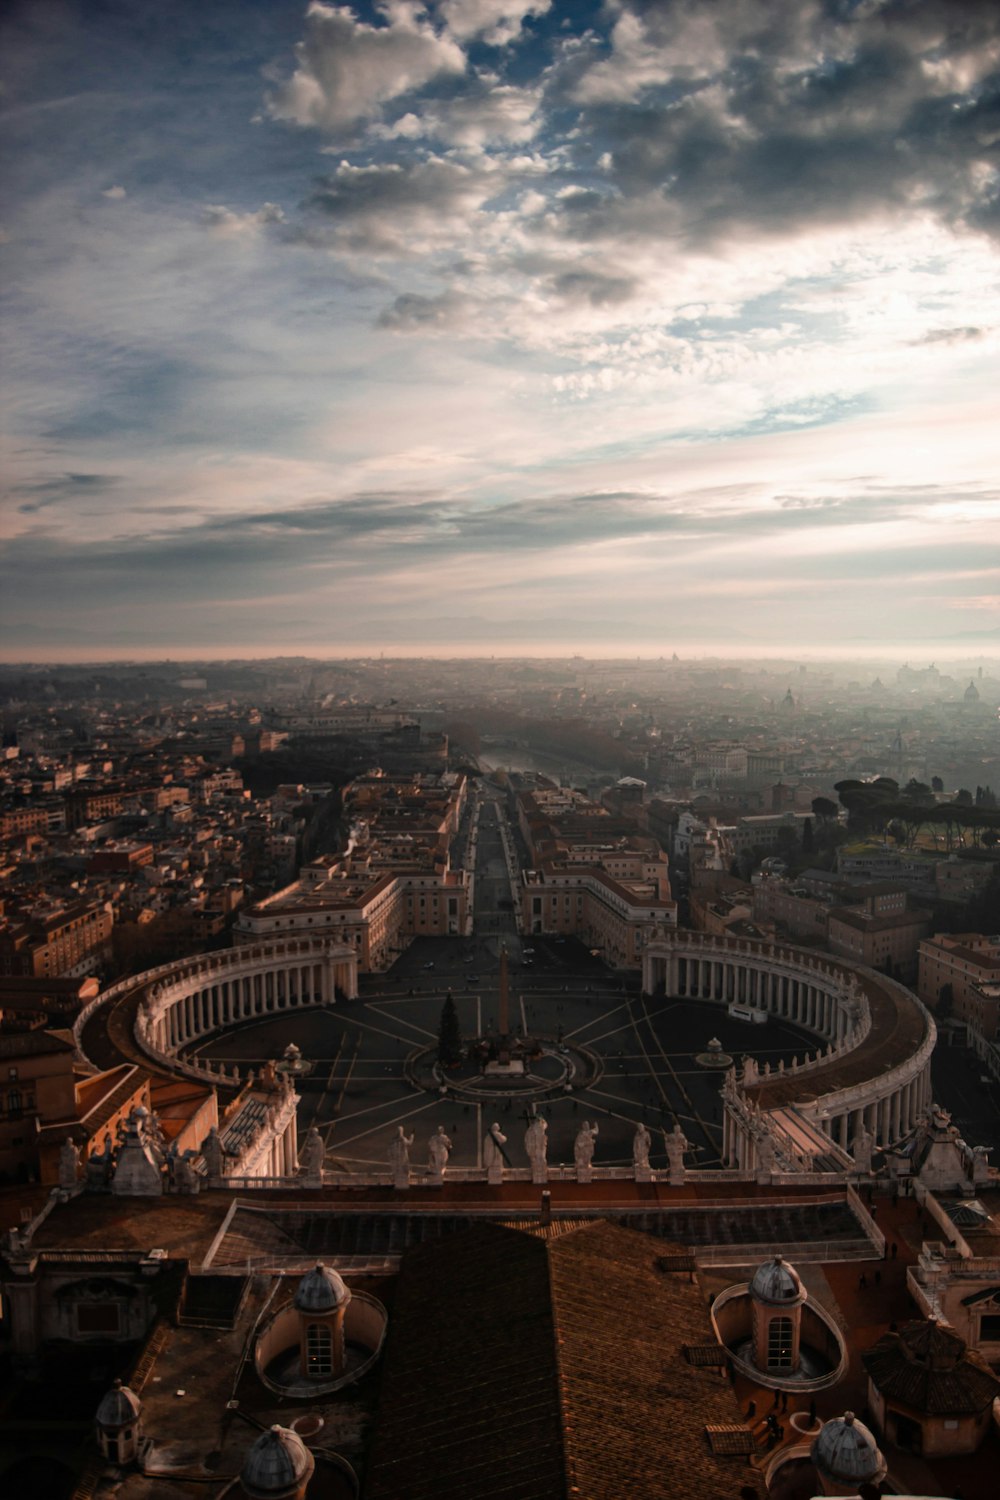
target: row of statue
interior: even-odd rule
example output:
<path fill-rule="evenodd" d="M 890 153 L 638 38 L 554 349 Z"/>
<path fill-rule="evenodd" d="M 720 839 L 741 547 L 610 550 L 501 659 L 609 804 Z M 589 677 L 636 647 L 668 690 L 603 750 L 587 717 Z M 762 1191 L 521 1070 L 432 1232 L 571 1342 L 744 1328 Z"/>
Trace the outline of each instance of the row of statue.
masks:
<path fill-rule="evenodd" d="M 524 1134 L 524 1147 L 532 1172 L 533 1181 L 545 1181 L 548 1167 L 548 1123 L 544 1116 L 536 1113 L 530 1121 Z M 495 1121 L 490 1127 L 483 1141 L 482 1158 L 489 1182 L 501 1181 L 504 1168 L 513 1165 L 505 1149 L 508 1138 Z M 599 1127 L 585 1119 L 578 1130 L 574 1142 L 573 1159 L 579 1181 L 590 1181 Z M 410 1151 L 414 1143 L 414 1134 L 407 1135 L 404 1126 L 400 1125 L 390 1143 L 387 1154 L 395 1185 L 404 1187 L 409 1182 Z M 443 1125 L 439 1125 L 428 1141 L 428 1175 L 432 1181 L 442 1181 L 452 1149 L 451 1137 Z M 671 1132 L 663 1132 L 671 1179 L 683 1179 L 685 1154 L 691 1147 L 678 1124 Z M 633 1165 L 638 1179 L 649 1180 L 652 1137 L 647 1125 L 640 1123 L 635 1130 L 632 1148 Z"/>
<path fill-rule="evenodd" d="M 178 1150 L 175 1142 L 168 1145 L 156 1112 L 139 1105 L 133 1107 L 126 1119 L 118 1121 L 115 1140 L 106 1130 L 101 1146 L 84 1158 L 78 1144 L 68 1135 L 60 1149 L 57 1179 L 61 1188 L 71 1190 L 80 1186 L 80 1167 L 84 1168 L 83 1185 L 90 1190 L 146 1195 L 162 1192 L 165 1184 L 180 1193 L 196 1194 L 207 1179 L 208 1185 L 215 1185 L 222 1181 L 228 1153 L 223 1146 L 217 1127 L 212 1126 L 198 1149 Z M 198 1167 L 199 1156 L 204 1164 L 204 1173 Z"/>

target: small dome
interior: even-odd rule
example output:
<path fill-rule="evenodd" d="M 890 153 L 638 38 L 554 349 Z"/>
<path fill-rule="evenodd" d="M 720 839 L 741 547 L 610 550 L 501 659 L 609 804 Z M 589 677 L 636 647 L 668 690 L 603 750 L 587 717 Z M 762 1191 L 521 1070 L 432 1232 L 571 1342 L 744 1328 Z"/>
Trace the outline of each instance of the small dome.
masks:
<path fill-rule="evenodd" d="M 294 1305 L 300 1312 L 326 1312 L 348 1303 L 351 1298 L 351 1292 L 337 1272 L 321 1263 L 317 1263 L 314 1269 L 303 1276 L 294 1296 Z"/>
<path fill-rule="evenodd" d="M 241 1470 L 240 1481 L 248 1495 L 265 1500 L 280 1500 L 281 1496 L 294 1495 L 302 1483 L 313 1472 L 314 1460 L 302 1440 L 294 1431 L 275 1424 L 257 1439 L 247 1454 Z"/>
<path fill-rule="evenodd" d="M 794 1268 L 779 1255 L 758 1267 L 749 1284 L 749 1290 L 752 1297 L 768 1304 L 783 1306 L 797 1305 L 805 1300 L 807 1295 Z"/>
<path fill-rule="evenodd" d="M 885 1476 L 886 1465 L 871 1431 L 848 1410 L 843 1417 L 826 1422 L 811 1445 L 810 1458 L 821 1475 L 834 1480 L 848 1482 L 854 1487 L 866 1482 L 876 1482 Z"/>
<path fill-rule="evenodd" d="M 131 1389 L 123 1385 L 120 1379 L 116 1379 L 113 1386 L 102 1399 L 97 1409 L 95 1421 L 102 1427 L 115 1429 L 127 1426 L 139 1417 L 141 1410 L 141 1402 Z"/>

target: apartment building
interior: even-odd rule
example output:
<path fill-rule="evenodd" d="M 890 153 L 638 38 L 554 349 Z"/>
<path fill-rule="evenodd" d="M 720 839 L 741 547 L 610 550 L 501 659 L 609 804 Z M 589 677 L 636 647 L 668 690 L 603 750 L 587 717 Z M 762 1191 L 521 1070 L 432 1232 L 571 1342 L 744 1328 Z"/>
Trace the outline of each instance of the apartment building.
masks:
<path fill-rule="evenodd" d="M 938 933 L 924 939 L 919 945 L 916 988 L 918 996 L 933 1010 L 946 1010 L 958 1020 L 976 1024 L 976 1016 L 981 1007 L 980 989 L 1000 983 L 1000 936 L 988 936 L 978 933 L 948 934 Z"/>

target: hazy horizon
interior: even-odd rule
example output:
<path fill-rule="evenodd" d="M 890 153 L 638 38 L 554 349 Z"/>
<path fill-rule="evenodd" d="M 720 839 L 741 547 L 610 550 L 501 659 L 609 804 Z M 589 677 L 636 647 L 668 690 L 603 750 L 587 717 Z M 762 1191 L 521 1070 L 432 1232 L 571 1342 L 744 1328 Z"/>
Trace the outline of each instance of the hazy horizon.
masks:
<path fill-rule="evenodd" d="M 471 647 L 464 651 L 394 645 L 361 647 L 340 651 L 288 647 L 272 653 L 221 647 L 216 652 L 174 652 L 166 650 L 146 655 L 121 653 L 96 656 L 85 653 L 29 657 L 0 655 L 0 667 L 105 666 L 191 664 L 213 664 L 232 661 L 259 662 L 293 660 L 327 663 L 383 659 L 387 662 L 406 660 L 439 661 L 548 661 L 669 662 L 675 653 L 680 662 L 752 662 L 784 664 L 846 665 L 875 662 L 924 668 L 937 662 L 1000 669 L 1000 654 L 957 645 L 921 654 L 917 646 L 909 651 L 871 645 L 836 651 L 805 648 L 762 649 L 751 645 L 721 647 L 717 644 L 634 648 L 619 646 L 612 650 L 586 650 L 567 646 L 539 652 L 528 649 L 487 652 Z"/>
<path fill-rule="evenodd" d="M 338 5 L 300 0 L 181 0 L 166 9 L 147 0 L 14 0 L 1 22 L 5 148 L 3 444 L 5 476 L 2 652 L 8 659 L 398 652 L 470 654 L 660 653 L 925 654 L 989 650 L 1000 622 L 1000 440 L 995 391 L 1000 339 L 1000 189 L 993 128 L 1000 99 L 1000 9 L 969 0 L 793 0 L 779 7 L 760 0 L 394 0 Z"/>

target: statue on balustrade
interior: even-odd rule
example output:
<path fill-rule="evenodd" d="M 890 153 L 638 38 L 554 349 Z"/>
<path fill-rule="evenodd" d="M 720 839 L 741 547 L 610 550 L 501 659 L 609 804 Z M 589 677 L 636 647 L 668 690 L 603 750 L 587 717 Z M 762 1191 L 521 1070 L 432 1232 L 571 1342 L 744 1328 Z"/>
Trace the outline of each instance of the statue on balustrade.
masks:
<path fill-rule="evenodd" d="M 497 1185 L 503 1181 L 503 1170 L 508 1158 L 503 1148 L 508 1138 L 501 1132 L 499 1123 L 495 1122 L 491 1126 L 483 1142 L 483 1161 L 487 1171 L 487 1179 L 490 1184 Z"/>
<path fill-rule="evenodd" d="M 325 1159 L 325 1143 L 314 1123 L 309 1128 L 304 1139 L 299 1158 L 299 1164 L 308 1179 L 321 1181 L 323 1164 Z"/>
<path fill-rule="evenodd" d="M 585 1120 L 578 1131 L 574 1144 L 574 1158 L 577 1174 L 577 1180 L 581 1182 L 590 1182 L 596 1139 L 599 1133 L 599 1127 Z"/>
<path fill-rule="evenodd" d="M 451 1139 L 444 1127 L 440 1124 L 429 1142 L 428 1156 L 431 1178 L 440 1181 L 444 1175 L 452 1147 Z"/>
<path fill-rule="evenodd" d="M 651 1146 L 651 1135 L 646 1125 L 640 1122 L 636 1129 L 633 1140 L 633 1162 L 637 1180 L 649 1180 L 650 1172 L 649 1154 Z"/>
<path fill-rule="evenodd" d="M 525 1132 L 524 1145 L 531 1167 L 533 1183 L 544 1183 L 547 1179 L 547 1121 L 544 1116 L 536 1114 L 532 1119 Z"/>
<path fill-rule="evenodd" d="M 80 1151 L 70 1136 L 67 1136 L 60 1150 L 58 1170 L 58 1178 L 59 1188 L 70 1189 L 77 1187 L 80 1158 Z"/>
<path fill-rule="evenodd" d="M 409 1150 L 414 1141 L 414 1135 L 405 1136 L 404 1126 L 400 1125 L 390 1143 L 387 1154 L 393 1174 L 393 1185 L 398 1188 L 409 1186 Z"/>
<path fill-rule="evenodd" d="M 874 1137 L 862 1121 L 854 1137 L 852 1144 L 852 1152 L 856 1171 L 860 1174 L 870 1174 L 872 1167 L 872 1156 L 875 1143 Z"/>
<path fill-rule="evenodd" d="M 690 1146 L 679 1123 L 676 1123 L 672 1131 L 664 1134 L 671 1184 L 683 1183 L 685 1175 L 684 1155 Z"/>

